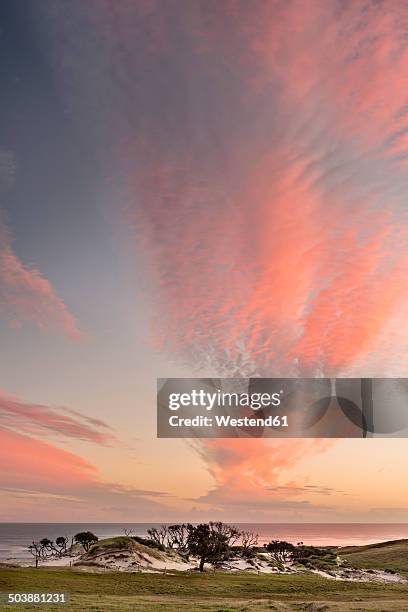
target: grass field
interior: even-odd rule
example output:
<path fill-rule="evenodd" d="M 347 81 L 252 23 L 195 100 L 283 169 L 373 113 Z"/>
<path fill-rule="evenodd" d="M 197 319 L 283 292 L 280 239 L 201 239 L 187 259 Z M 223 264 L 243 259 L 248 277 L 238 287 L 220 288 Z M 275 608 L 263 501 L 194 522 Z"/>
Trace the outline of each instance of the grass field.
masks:
<path fill-rule="evenodd" d="M 42 610 L 61 611 L 65 609 L 86 611 L 143 610 L 154 612 L 253 612 L 289 610 L 314 612 L 355 611 L 408 611 L 408 584 L 385 585 L 377 583 L 351 582 L 331 580 L 310 574 L 272 575 L 257 575 L 245 573 L 181 573 L 166 575 L 158 573 L 88 572 L 77 569 L 43 567 L 38 569 L 30 568 L 4 568 L 0 569 L 0 591 L 29 592 L 70 592 L 71 602 L 66 606 L 43 606 Z M 341 553 L 354 567 L 395 570 L 408 577 L 408 540 L 402 540 L 366 546 L 343 548 Z M 32 610 L 38 608 L 32 605 L 0 606 L 0 610 Z"/>
<path fill-rule="evenodd" d="M 92 573 L 77 570 L 44 568 L 36 569 L 25 569 L 1 568 L 0 573 L 0 590 L 21 592 L 36 591 L 48 592 L 65 591 L 71 594 L 71 604 L 64 609 L 77 610 L 146 610 L 154 612 L 161 611 L 211 611 L 216 612 L 279 610 L 304 610 L 320 612 L 339 610 L 408 610 L 408 585 L 384 585 L 368 583 L 355 583 L 330 580 L 311 575 L 260 575 L 222 573 L 165 575 L 142 573 L 129 574 L 116 572 Z M 36 606 L 19 605 L 14 607 L 2 606 L 1 610 L 33 610 Z M 64 606 L 47 606 L 43 609 L 62 611 Z"/>
<path fill-rule="evenodd" d="M 354 567 L 361 568 L 384 569 L 390 569 L 395 570 L 408 577 L 408 540 L 395 540 L 397 541 L 387 542 L 357 547 L 348 547 L 341 550 L 341 556 L 349 560 Z"/>

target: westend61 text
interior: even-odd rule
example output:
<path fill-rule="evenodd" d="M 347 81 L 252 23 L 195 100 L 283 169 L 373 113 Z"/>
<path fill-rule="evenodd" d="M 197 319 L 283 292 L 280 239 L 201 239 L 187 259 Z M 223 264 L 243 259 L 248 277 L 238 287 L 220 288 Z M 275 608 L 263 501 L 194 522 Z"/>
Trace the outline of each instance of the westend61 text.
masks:
<path fill-rule="evenodd" d="M 216 427 L 271 427 L 275 428 L 280 427 L 288 427 L 288 416 L 273 415 L 263 418 L 246 417 L 238 418 L 232 417 L 228 415 L 215 415 L 214 418 L 206 416 L 200 415 L 190 418 L 179 417 L 174 415 L 169 418 L 169 425 L 172 427 L 211 427 L 215 424 Z"/>

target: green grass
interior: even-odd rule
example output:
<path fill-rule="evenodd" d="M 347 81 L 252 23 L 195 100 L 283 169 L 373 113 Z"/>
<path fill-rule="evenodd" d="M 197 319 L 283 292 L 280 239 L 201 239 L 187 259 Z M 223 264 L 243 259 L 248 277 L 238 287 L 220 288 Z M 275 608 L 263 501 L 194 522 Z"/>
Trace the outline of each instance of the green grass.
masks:
<path fill-rule="evenodd" d="M 357 547 L 347 547 L 340 550 L 339 553 L 342 558 L 346 559 L 351 563 L 353 567 L 360 568 L 383 569 L 390 569 L 400 572 L 407 577 L 408 573 L 408 540 L 399 540 L 395 541 Z"/>
<path fill-rule="evenodd" d="M 155 549 L 139 543 L 126 536 L 119 536 L 100 540 L 91 546 L 88 556 L 91 557 L 104 553 L 108 554 L 117 551 L 122 551 L 126 550 L 138 552 L 145 555 L 149 555 L 161 561 L 164 557 L 163 553 Z"/>
<path fill-rule="evenodd" d="M 20 592 L 37 591 L 48 592 L 65 591 L 71 594 L 70 610 L 138 610 L 165 611 L 188 610 L 192 612 L 206 610 L 210 611 L 297 610 L 323 611 L 328 610 L 408 610 L 408 585 L 387 585 L 333 581 L 311 575 L 261 575 L 221 573 L 164 575 L 143 573 L 120 573 L 116 572 L 92 573 L 69 569 L 35 568 L 0 568 L 0 591 L 15 591 Z M 20 605 L 12 607 L 2 606 L 0 610 L 32 610 L 36 607 Z M 46 606 L 45 610 L 64 610 L 63 606 Z"/>
<path fill-rule="evenodd" d="M 116 547 L 128 548 L 132 548 L 135 543 L 132 539 L 126 536 L 116 536 L 110 538 L 102 539 L 97 542 L 91 546 L 91 550 L 96 547 L 103 548 L 109 548 L 113 546 Z"/>

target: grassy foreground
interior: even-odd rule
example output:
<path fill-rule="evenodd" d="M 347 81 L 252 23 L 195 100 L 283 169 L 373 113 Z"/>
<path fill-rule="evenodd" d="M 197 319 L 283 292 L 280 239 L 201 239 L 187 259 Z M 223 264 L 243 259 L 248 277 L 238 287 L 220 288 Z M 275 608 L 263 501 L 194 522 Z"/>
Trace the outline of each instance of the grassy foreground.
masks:
<path fill-rule="evenodd" d="M 206 611 L 230 612 L 234 611 L 295 610 L 322 612 L 338 610 L 408 610 L 408 584 L 388 585 L 335 581 L 311 575 L 260 575 L 223 573 L 166 575 L 143 573 L 121 573 L 117 572 L 95 573 L 66 569 L 41 568 L 37 570 L 29 568 L 1 568 L 0 573 L 0 591 L 65 591 L 71 594 L 70 606 L 42 606 L 47 610 L 114 610 L 187 611 L 191 612 Z M 30 610 L 37 608 L 33 605 L 1 606 L 0 610 Z"/>

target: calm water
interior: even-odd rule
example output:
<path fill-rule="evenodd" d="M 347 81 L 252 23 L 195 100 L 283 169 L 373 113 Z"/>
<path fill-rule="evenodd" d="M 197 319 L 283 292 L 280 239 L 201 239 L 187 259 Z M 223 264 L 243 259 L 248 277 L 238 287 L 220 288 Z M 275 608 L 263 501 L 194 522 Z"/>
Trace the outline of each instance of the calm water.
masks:
<path fill-rule="evenodd" d="M 301 541 L 310 545 L 358 545 L 398 539 L 408 538 L 408 524 L 315 524 L 311 523 L 289 524 L 242 524 L 236 523 L 237 528 L 253 531 L 259 534 L 259 543 L 262 544 L 272 539 L 281 539 L 294 543 Z M 100 538 L 123 535 L 125 529 L 133 529 L 133 535 L 146 536 L 147 528 L 158 525 L 142 523 L 0 523 L 0 560 L 12 559 L 21 560 L 31 559 L 26 546 L 32 541 L 47 537 L 52 540 L 61 535 L 72 536 L 80 531 L 90 530 Z"/>

